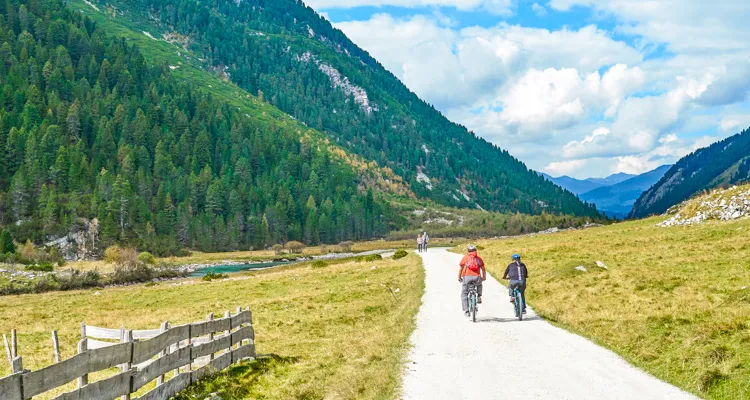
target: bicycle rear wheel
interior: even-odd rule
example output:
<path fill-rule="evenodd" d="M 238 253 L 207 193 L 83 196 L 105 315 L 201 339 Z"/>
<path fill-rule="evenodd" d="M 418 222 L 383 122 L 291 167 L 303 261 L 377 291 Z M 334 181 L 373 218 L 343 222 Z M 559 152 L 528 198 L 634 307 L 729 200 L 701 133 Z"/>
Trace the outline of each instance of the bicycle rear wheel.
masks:
<path fill-rule="evenodd" d="M 520 322 L 523 318 L 523 300 L 520 292 L 517 287 L 515 290 L 515 306 L 516 316 Z"/>

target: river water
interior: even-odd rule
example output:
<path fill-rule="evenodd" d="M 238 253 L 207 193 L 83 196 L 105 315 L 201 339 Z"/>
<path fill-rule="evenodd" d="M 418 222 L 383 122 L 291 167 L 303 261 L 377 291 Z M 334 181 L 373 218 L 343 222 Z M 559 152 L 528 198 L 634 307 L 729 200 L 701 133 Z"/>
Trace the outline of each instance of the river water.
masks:
<path fill-rule="evenodd" d="M 217 265 L 197 269 L 190 273 L 190 277 L 201 277 L 209 273 L 231 273 L 244 271 L 258 269 L 262 269 L 282 265 L 290 264 L 290 261 L 282 261 L 280 262 L 248 263 Z"/>

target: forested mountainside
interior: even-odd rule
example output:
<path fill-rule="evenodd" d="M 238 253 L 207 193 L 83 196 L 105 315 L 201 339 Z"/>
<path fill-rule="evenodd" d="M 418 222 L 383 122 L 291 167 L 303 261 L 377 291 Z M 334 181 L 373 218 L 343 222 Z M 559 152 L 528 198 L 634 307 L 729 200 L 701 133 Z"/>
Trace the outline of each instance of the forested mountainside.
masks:
<path fill-rule="evenodd" d="M 745 182 L 750 180 L 750 128 L 705 148 L 700 149 L 682 158 L 652 187 L 641 195 L 630 214 L 631 218 L 638 218 L 660 213 L 702 191 L 722 186 L 727 186 Z"/>
<path fill-rule="evenodd" d="M 363 177 L 320 139 L 301 137 L 302 124 L 282 124 L 270 117 L 276 111 L 264 104 L 242 110 L 198 91 L 173 75 L 168 64 L 150 64 L 136 47 L 119 38 L 109 36 L 98 25 L 58 0 L 28 1 L 7 1 L 0 5 L 0 154 L 0 225 L 11 226 L 17 240 L 43 242 L 46 238 L 62 235 L 91 220 L 103 244 L 126 241 L 162 254 L 186 246 L 209 250 L 257 247 L 289 240 L 301 240 L 310 243 L 369 238 L 389 232 L 398 218 L 364 186 Z"/>
<path fill-rule="evenodd" d="M 581 199 L 590 203 L 596 204 L 597 208 L 609 216 L 621 219 L 627 217 L 633 207 L 634 203 L 642 193 L 656 183 L 671 167 L 671 165 L 663 165 L 651 171 L 638 175 L 628 175 L 632 177 L 623 181 L 610 185 L 600 187 L 584 193 L 580 194 Z"/>
<path fill-rule="evenodd" d="M 204 68 L 212 70 L 312 127 L 327 134 L 342 147 L 392 170 L 407 181 L 416 194 L 450 206 L 481 207 L 489 210 L 538 214 L 543 212 L 598 216 L 594 206 L 584 204 L 572 194 L 546 181 L 506 152 L 449 121 L 431 106 L 421 100 L 375 60 L 303 3 L 295 0 L 219 0 L 198 2 L 190 0 L 123 0 L 109 3 L 113 15 L 153 26 L 159 32 L 148 32 L 177 44 L 203 61 Z"/>

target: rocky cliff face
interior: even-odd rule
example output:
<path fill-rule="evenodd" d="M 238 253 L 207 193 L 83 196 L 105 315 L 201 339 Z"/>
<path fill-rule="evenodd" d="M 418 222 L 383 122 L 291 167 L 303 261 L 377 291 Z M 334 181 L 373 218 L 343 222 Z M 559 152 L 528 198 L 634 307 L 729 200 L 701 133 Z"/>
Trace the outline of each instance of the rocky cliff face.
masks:
<path fill-rule="evenodd" d="M 61 251 L 65 260 L 76 260 L 93 259 L 102 253 L 103 249 L 99 248 L 100 244 L 99 239 L 99 222 L 97 218 L 91 220 L 79 218 L 72 232 L 62 237 L 54 238 L 46 243 L 47 246 L 57 246 Z"/>

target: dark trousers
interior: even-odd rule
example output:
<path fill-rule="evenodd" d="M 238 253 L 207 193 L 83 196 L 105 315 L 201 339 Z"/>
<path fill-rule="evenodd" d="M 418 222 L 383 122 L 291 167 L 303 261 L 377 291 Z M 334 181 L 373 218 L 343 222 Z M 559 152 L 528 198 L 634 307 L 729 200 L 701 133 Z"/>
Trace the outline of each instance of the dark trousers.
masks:
<path fill-rule="evenodd" d="M 513 297 L 515 288 L 518 288 L 521 295 L 521 297 L 523 301 L 523 308 L 525 311 L 526 307 L 525 292 L 526 286 L 526 282 L 522 280 L 510 280 L 508 287 L 509 289 L 509 296 Z"/>

